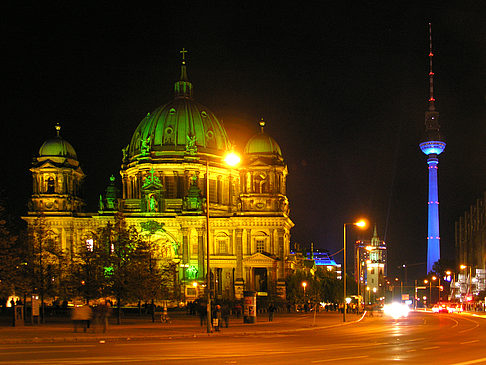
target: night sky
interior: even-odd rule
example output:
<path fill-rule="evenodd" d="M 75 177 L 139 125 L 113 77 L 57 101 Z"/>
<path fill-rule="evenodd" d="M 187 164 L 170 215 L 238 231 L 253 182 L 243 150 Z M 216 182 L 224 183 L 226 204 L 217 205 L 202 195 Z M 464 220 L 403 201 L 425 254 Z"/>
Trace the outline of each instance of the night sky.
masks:
<path fill-rule="evenodd" d="M 54 123 L 62 123 L 61 135 L 73 145 L 87 178 L 86 187 L 91 212 L 96 210 L 97 198 L 107 185 L 110 174 L 120 175 L 121 151 L 144 116 L 173 98 L 173 84 L 179 76 L 181 48 L 187 48 L 188 75 L 194 86 L 195 99 L 210 108 L 222 120 L 232 141 L 242 151 L 247 140 L 258 131 L 258 121 L 263 117 L 267 123 L 266 131 L 280 143 L 289 170 L 288 193 L 294 226 L 291 241 L 337 252 L 342 246 L 342 225 L 364 215 L 377 227 L 379 236 L 386 239 L 389 251 L 389 273 L 398 273 L 397 265 L 408 263 L 425 273 L 427 230 L 427 164 L 418 144 L 423 134 L 428 95 L 428 21 L 433 25 L 435 92 L 442 131 L 448 145 L 439 159 L 439 187 L 442 257 L 454 258 L 454 222 L 486 189 L 486 6 L 481 2 L 433 2 L 416 8 L 409 2 L 350 2 L 339 7 L 323 1 L 319 7 L 275 7 L 264 2 L 255 8 L 240 2 L 213 9 L 178 0 L 177 6 L 149 8 L 82 3 L 54 2 L 49 6 L 16 5 L 3 10 L 2 43 L 4 86 L 0 182 L 14 214 L 24 214 L 31 189 L 30 163 L 44 141 L 55 135 Z M 372 231 L 354 234 L 350 228 L 349 242 L 358 237 L 370 239 Z"/>

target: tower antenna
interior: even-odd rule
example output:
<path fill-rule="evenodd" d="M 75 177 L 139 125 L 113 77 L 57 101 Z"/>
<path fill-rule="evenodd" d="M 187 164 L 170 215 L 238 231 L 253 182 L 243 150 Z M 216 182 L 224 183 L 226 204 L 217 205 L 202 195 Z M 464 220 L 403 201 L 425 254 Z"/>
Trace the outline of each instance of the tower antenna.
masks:
<path fill-rule="evenodd" d="M 429 25 L 429 110 L 434 112 L 435 108 L 434 87 L 434 82 L 433 61 L 432 36 L 432 26 L 430 22 Z"/>

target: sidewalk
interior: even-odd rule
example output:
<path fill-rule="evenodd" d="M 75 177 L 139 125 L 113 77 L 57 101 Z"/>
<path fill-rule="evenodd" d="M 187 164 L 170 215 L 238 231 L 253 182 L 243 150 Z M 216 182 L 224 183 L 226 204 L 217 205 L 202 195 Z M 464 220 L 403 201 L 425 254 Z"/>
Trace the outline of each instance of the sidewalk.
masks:
<path fill-rule="evenodd" d="M 147 339 L 168 339 L 186 337 L 218 336 L 231 335 L 247 335 L 267 333 L 279 333 L 305 331 L 317 328 L 327 328 L 351 324 L 361 319 L 360 315 L 348 314 L 346 323 L 342 323 L 342 314 L 334 312 L 323 312 L 317 314 L 314 323 L 314 314 L 276 313 L 274 320 L 269 323 L 267 315 L 258 316 L 256 324 L 243 324 L 243 319 L 230 318 L 229 328 L 222 328 L 220 332 L 207 333 L 206 326 L 201 327 L 199 318 L 195 316 L 190 316 L 183 313 L 170 313 L 172 323 L 153 323 L 148 319 L 129 318 L 123 319 L 121 325 L 116 325 L 113 317 L 106 333 L 102 333 L 100 328 L 91 328 L 85 333 L 80 329 L 75 333 L 71 322 L 57 323 L 50 323 L 33 326 L 29 325 L 16 327 L 0 327 L 0 344 L 23 343 L 56 342 L 107 341 L 125 341 Z"/>

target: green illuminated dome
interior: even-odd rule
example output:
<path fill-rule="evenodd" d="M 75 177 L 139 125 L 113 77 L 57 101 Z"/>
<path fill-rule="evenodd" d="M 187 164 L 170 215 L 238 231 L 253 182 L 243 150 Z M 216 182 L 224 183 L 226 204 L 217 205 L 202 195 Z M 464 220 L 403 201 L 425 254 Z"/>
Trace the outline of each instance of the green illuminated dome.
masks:
<path fill-rule="evenodd" d="M 174 87 L 175 95 L 173 100 L 150 113 L 141 121 L 133 135 L 130 143 L 127 157 L 131 159 L 141 156 L 149 156 L 153 157 L 160 156 L 183 155 L 190 145 L 193 151 L 221 154 L 229 149 L 230 143 L 224 128 L 212 112 L 204 106 L 193 100 L 193 86 L 188 80 L 185 62 L 183 61 L 180 80 L 176 82 Z"/>
<path fill-rule="evenodd" d="M 50 139 L 46 141 L 42 145 L 39 150 L 39 157 L 63 157 L 72 159 L 77 160 L 77 155 L 74 149 L 70 143 L 63 139 L 60 135 L 60 127 L 59 123 L 55 126 L 57 133 L 56 137 Z"/>
<path fill-rule="evenodd" d="M 265 122 L 262 120 L 260 123 L 261 131 L 250 139 L 246 145 L 245 150 L 245 154 L 255 155 L 274 156 L 282 159 L 282 153 L 279 145 L 271 136 L 267 135 L 264 131 Z"/>

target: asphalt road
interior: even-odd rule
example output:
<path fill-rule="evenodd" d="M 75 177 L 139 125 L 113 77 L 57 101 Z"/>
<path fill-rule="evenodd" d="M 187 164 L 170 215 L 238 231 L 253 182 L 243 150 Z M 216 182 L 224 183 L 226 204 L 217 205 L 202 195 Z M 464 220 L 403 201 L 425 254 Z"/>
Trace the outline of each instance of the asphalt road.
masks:
<path fill-rule="evenodd" d="M 420 313 L 411 313 L 409 318 L 397 321 L 384 317 L 368 318 L 361 322 L 325 329 L 313 329 L 284 333 L 206 337 L 170 339 L 157 341 L 153 340 L 125 341 L 106 342 L 14 344 L 0 345 L 0 364 L 190 364 L 364 364 L 385 364 L 390 363 L 423 364 L 486 364 L 486 319 L 459 315 Z"/>

